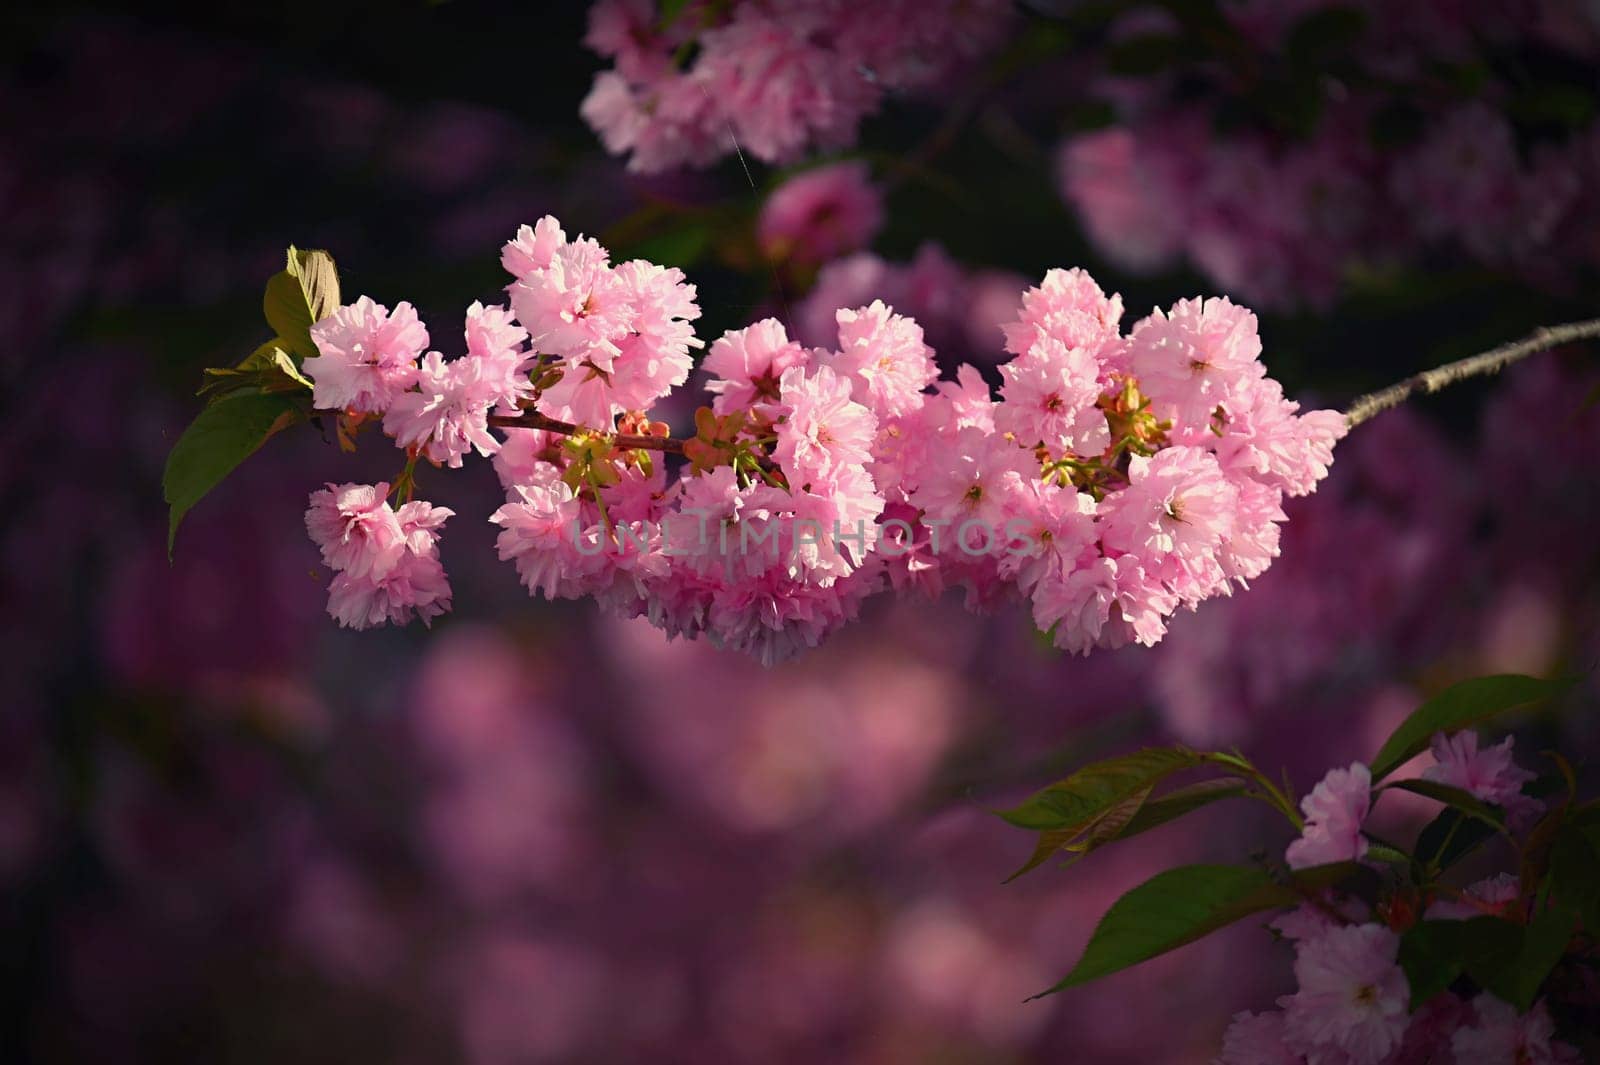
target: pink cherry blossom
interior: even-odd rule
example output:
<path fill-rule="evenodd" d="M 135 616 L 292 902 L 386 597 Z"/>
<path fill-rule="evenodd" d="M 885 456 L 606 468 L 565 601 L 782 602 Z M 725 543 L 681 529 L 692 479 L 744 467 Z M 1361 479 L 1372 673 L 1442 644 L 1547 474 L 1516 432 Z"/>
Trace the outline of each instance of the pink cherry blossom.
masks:
<path fill-rule="evenodd" d="M 304 519 L 308 533 L 320 549 L 324 563 L 359 579 L 373 573 L 381 577 L 394 567 L 406 550 L 406 535 L 387 499 L 389 485 L 331 484 L 313 493 Z"/>
<path fill-rule="evenodd" d="M 501 382 L 482 378 L 488 363 L 468 356 L 445 362 L 439 352 L 431 352 L 421 361 L 416 391 L 404 392 L 395 398 L 384 417 L 384 429 L 403 448 L 414 448 L 431 462 L 460 469 L 464 455 L 473 450 L 487 457 L 498 450 L 500 442 L 489 433 L 487 414 L 500 392 Z"/>
<path fill-rule="evenodd" d="M 780 380 L 781 409 L 784 417 L 778 426 L 775 457 L 793 485 L 826 484 L 841 468 L 864 465 L 870 458 L 870 450 L 876 434 L 877 421 L 871 410 L 852 399 L 850 382 L 824 365 L 807 373 L 799 367 L 788 369 Z"/>
<path fill-rule="evenodd" d="M 790 367 L 807 365 L 809 358 L 808 350 L 789 338 L 783 324 L 776 319 L 766 318 L 740 330 L 730 330 L 710 345 L 701 368 L 712 377 L 704 386 L 714 397 L 713 408 L 719 415 L 740 409 L 776 409 L 780 379 Z"/>
<path fill-rule="evenodd" d="M 1098 362 L 1086 348 L 1070 348 L 1051 336 L 1044 336 L 1033 344 L 1025 354 L 1000 367 L 1004 382 L 1001 391 L 1004 402 L 997 409 L 997 429 L 1014 435 L 1020 444 L 1042 444 L 1056 454 L 1067 452 L 1091 456 L 1100 454 L 1111 443 L 1108 422 L 1096 405 L 1101 393 Z"/>
<path fill-rule="evenodd" d="M 1021 600 L 1057 646 L 1074 652 L 1162 640 L 1172 614 L 1260 577 L 1278 554 L 1285 492 L 1307 492 L 1325 475 L 1344 420 L 1334 412 L 1301 412 L 1266 375 L 1252 314 L 1224 300 L 1187 300 L 1121 334 L 1122 303 L 1081 270 L 1054 269 L 1020 295 L 1015 318 L 1000 330 L 1014 359 L 1001 367 L 998 399 L 978 368 L 964 364 L 944 381 L 921 325 L 881 300 L 832 312 L 836 350 L 807 350 L 774 318 L 726 333 L 711 346 L 704 365 L 713 409 L 697 417 L 696 439 L 640 448 L 624 439 L 663 432 L 653 409 L 688 378 L 699 308 L 683 273 L 637 259 L 613 267 L 608 250 L 545 216 L 502 247 L 511 308 L 473 304 L 467 311 L 464 354 L 451 360 L 433 351 L 373 410 L 399 446 L 440 466 L 460 467 L 472 452 L 492 457 L 508 499 L 494 514 L 498 549 L 532 593 L 554 598 L 592 597 L 605 610 L 776 661 L 818 642 L 880 590 L 963 591 L 973 611 Z M 350 625 L 435 616 L 450 600 L 433 544 L 442 512 L 355 495 L 343 511 L 329 490 L 308 513 L 308 528 L 340 575 L 331 604 Z M 1315 819 L 1291 855 L 1359 850 L 1358 834 L 1338 845 L 1349 825 Z M 637 22 L 643 10 L 623 5 L 595 23 L 597 36 L 624 52 L 616 33 L 662 33 Z M 764 44 L 789 63 L 810 47 L 807 10 Z M 366 304 L 340 310 L 329 336 L 383 324 Z M 573 427 L 491 429 L 491 422 L 529 409 Z"/>
<path fill-rule="evenodd" d="M 860 162 L 844 162 L 809 169 L 783 182 L 764 203 L 757 225 L 757 236 L 767 256 L 777 260 L 793 258 L 803 262 L 820 263 L 868 245 L 883 223 L 882 196 L 871 182 L 867 164 Z"/>
<path fill-rule="evenodd" d="M 851 382 L 854 398 L 881 419 L 906 414 L 922 406 L 924 390 L 938 377 L 938 370 L 919 326 L 912 320 L 897 314 L 880 300 L 858 310 L 840 309 L 837 313 L 839 351 L 825 360 L 825 365 Z"/>
<path fill-rule="evenodd" d="M 1432 903 L 1425 912 L 1426 919 L 1468 919 L 1490 915 L 1505 915 L 1521 897 L 1521 878 L 1509 873 L 1501 873 L 1470 885 L 1462 892 L 1464 899 L 1441 898 Z"/>
<path fill-rule="evenodd" d="M 381 414 L 398 394 L 416 381 L 416 361 L 428 343 L 428 333 L 409 303 L 399 303 L 392 312 L 363 295 L 354 303 L 340 308 L 311 327 L 311 334 L 320 354 L 305 360 L 301 369 L 314 382 L 313 401 L 318 408 Z"/>
<path fill-rule="evenodd" d="M 1450 1045 L 1458 1062 L 1480 1065 L 1578 1065 L 1584 1059 L 1577 1049 L 1554 1039 L 1555 1026 L 1546 1005 L 1542 1000 L 1526 1013 L 1519 1015 L 1514 1007 L 1485 992 L 1472 1001 L 1475 1022 L 1456 1031 L 1451 1038 Z"/>
<path fill-rule="evenodd" d="M 1146 274 L 1168 266 L 1183 249 L 1186 234 L 1187 208 L 1195 160 L 1204 154 L 1184 152 L 1186 138 L 1179 138 L 1180 129 L 1164 129 L 1160 135 L 1139 135 L 1126 128 L 1114 127 L 1077 135 L 1062 144 L 1056 164 L 1063 197 L 1072 204 L 1096 245 L 1112 262 L 1128 270 Z"/>
<path fill-rule="evenodd" d="M 1517 766 L 1512 760 L 1513 737 L 1507 737 L 1500 743 L 1480 750 L 1480 738 L 1474 730 L 1466 729 L 1452 735 L 1436 734 L 1430 748 L 1436 764 L 1424 770 L 1423 778 L 1466 790 L 1481 800 L 1504 807 L 1509 817 L 1519 820 L 1529 820 L 1543 806 L 1539 801 L 1522 794 L 1523 785 L 1533 780 L 1537 774 Z"/>
<path fill-rule="evenodd" d="M 394 516 L 402 534 L 403 551 L 395 564 L 382 573 L 371 570 L 360 576 L 348 571 L 337 574 L 330 586 L 328 612 L 342 626 L 359 630 L 382 624 L 404 624 L 416 618 L 427 624 L 450 609 L 453 595 L 437 551 L 438 532 L 452 511 L 420 502 L 408 503 Z"/>
<path fill-rule="evenodd" d="M 1219 405 L 1225 409 L 1265 373 L 1259 359 L 1261 348 L 1255 314 L 1221 297 L 1180 301 L 1167 313 L 1157 310 L 1134 326 L 1128 341 L 1128 363 L 1144 394 L 1153 399 L 1155 413 L 1193 427 L 1205 427 Z"/>
<path fill-rule="evenodd" d="M 466 356 L 480 364 L 476 374 L 482 396 L 503 413 L 514 413 L 520 401 L 533 397 L 533 387 L 526 371 L 529 354 L 523 346 L 528 336 L 526 329 L 515 323 L 508 309 L 502 306 L 485 306 L 475 301 L 467 310 L 465 330 Z"/>
<path fill-rule="evenodd" d="M 1296 869 L 1362 858 L 1369 846 L 1360 832 L 1371 806 L 1371 774 L 1366 764 L 1354 763 L 1346 769 L 1332 769 L 1300 803 L 1306 822 L 1300 838 L 1290 844 L 1286 855 L 1289 865 Z"/>
<path fill-rule="evenodd" d="M 1121 296 L 1108 296 L 1085 270 L 1074 268 L 1049 270 L 1040 285 L 1024 291 L 1017 320 L 1003 326 L 1007 350 L 1016 355 L 1025 355 L 1041 337 L 1053 338 L 1068 349 L 1087 349 L 1092 356 L 1109 354 L 1101 349 L 1117 344 L 1123 308 Z"/>
<path fill-rule="evenodd" d="M 1289 1047 L 1285 1041 L 1285 1016 L 1280 1012 L 1258 1013 L 1242 1012 L 1235 1015 L 1224 1036 L 1222 1050 L 1212 1065 L 1304 1065 L 1305 1057 Z"/>
<path fill-rule="evenodd" d="M 1128 487 L 1106 499 L 1101 508 L 1101 541 L 1109 550 L 1144 559 L 1151 574 L 1165 581 L 1184 601 L 1195 602 L 1224 586 L 1226 578 L 1219 553 L 1235 532 L 1240 490 L 1224 476 L 1213 455 L 1198 448 L 1175 446 L 1159 452 L 1153 457 L 1135 456 L 1130 463 Z"/>
<path fill-rule="evenodd" d="M 1340 1052 L 1351 1065 L 1379 1065 L 1400 1043 L 1406 1029 L 1409 988 L 1404 974 L 1396 962 L 1400 939 L 1381 925 L 1367 924 L 1334 928 L 1323 935 L 1298 942 L 1295 969 L 1299 989 L 1282 1001 L 1289 1044 L 1315 1061 Z"/>

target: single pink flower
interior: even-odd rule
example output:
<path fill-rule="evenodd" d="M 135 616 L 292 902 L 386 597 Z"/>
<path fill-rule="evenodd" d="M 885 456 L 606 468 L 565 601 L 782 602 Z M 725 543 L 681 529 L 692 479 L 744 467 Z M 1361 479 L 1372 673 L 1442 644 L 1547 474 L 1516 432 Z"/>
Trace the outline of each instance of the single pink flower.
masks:
<path fill-rule="evenodd" d="M 313 382 L 313 402 L 318 408 L 382 414 L 396 395 L 412 385 L 417 375 L 416 361 L 428 343 L 428 333 L 409 303 L 399 303 L 392 312 L 363 295 L 353 304 L 342 307 L 310 327 L 320 355 L 305 359 L 302 369 Z"/>
<path fill-rule="evenodd" d="M 1142 392 L 1152 400 L 1155 415 L 1192 427 L 1206 427 L 1219 406 L 1225 409 L 1266 372 L 1259 358 L 1261 351 L 1255 314 L 1223 297 L 1182 300 L 1165 313 L 1158 309 L 1135 325 L 1128 338 L 1128 361 Z"/>
<path fill-rule="evenodd" d="M 397 516 L 387 501 L 388 483 L 374 485 L 329 483 L 326 488 L 312 493 L 304 519 L 308 534 L 319 547 L 324 564 L 357 578 L 374 574 L 381 577 L 396 565 L 406 549 L 406 538 Z"/>
<path fill-rule="evenodd" d="M 878 299 L 856 310 L 840 309 L 837 313 L 839 352 L 826 359 L 825 365 L 851 382 L 854 398 L 881 419 L 910 413 L 924 403 L 924 390 L 939 377 L 932 351 L 924 342 L 922 329 L 912 320 L 897 313 Z"/>
<path fill-rule="evenodd" d="M 1404 974 L 1396 962 L 1400 939 L 1386 928 L 1375 923 L 1335 928 L 1320 936 L 1298 942 L 1295 968 L 1299 989 L 1281 1001 L 1285 1012 L 1285 1030 L 1289 1044 L 1314 1060 L 1325 1060 L 1328 1054 L 1342 1052 L 1350 1065 L 1379 1065 L 1400 1044 L 1408 1024 L 1409 988 Z"/>
<path fill-rule="evenodd" d="M 1288 846 L 1286 857 L 1291 868 L 1297 869 L 1343 861 L 1359 859 L 1366 854 L 1369 845 L 1360 832 L 1371 806 L 1371 774 L 1367 766 L 1358 762 L 1345 769 L 1332 769 L 1300 803 L 1307 822 L 1300 837 Z"/>
<path fill-rule="evenodd" d="M 797 366 L 785 372 L 780 381 L 781 409 L 785 418 L 778 424 L 775 456 L 792 487 L 826 484 L 837 471 L 848 466 L 864 466 L 870 459 L 870 450 L 876 434 L 876 419 L 869 409 L 851 398 L 850 382 L 826 367 L 818 367 L 809 374 Z"/>
<path fill-rule="evenodd" d="M 1480 738 L 1474 730 L 1466 729 L 1451 735 L 1440 733 L 1433 738 L 1430 751 L 1436 763 L 1423 772 L 1424 779 L 1459 788 L 1486 802 L 1501 806 L 1510 818 L 1519 821 L 1530 820 L 1543 806 L 1538 800 L 1522 794 L 1522 785 L 1535 779 L 1535 774 L 1516 765 L 1512 760 L 1513 737 L 1506 737 L 1500 744 L 1480 749 Z"/>

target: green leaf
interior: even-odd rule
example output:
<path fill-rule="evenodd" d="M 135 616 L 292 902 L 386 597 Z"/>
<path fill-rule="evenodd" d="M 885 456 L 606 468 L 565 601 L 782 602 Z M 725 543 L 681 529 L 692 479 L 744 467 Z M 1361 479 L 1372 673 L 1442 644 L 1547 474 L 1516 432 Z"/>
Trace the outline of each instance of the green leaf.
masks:
<path fill-rule="evenodd" d="M 1449 868 L 1492 837 L 1496 832 L 1491 825 L 1463 814 L 1457 809 L 1447 808 L 1425 827 L 1419 835 L 1415 848 L 1415 857 L 1423 866 L 1437 870 Z"/>
<path fill-rule="evenodd" d="M 1126 839 L 1157 827 L 1197 809 L 1219 800 L 1244 796 L 1248 786 L 1246 781 L 1233 777 L 1224 777 L 1200 782 L 1175 789 L 1158 798 L 1146 802 L 1136 815 L 1115 838 Z"/>
<path fill-rule="evenodd" d="M 1558 904 L 1578 914 L 1586 929 L 1600 929 L 1600 828 L 1585 826 L 1575 821 L 1568 821 L 1561 829 L 1552 848 L 1550 859 L 1550 893 Z"/>
<path fill-rule="evenodd" d="M 278 341 L 297 361 L 316 356 L 318 352 L 309 334 L 310 326 L 340 306 L 340 290 L 336 267 L 331 256 L 323 251 L 301 251 L 291 246 L 286 257 L 286 268 L 269 279 L 263 298 L 263 314 L 278 336 Z"/>
<path fill-rule="evenodd" d="M 1523 1012 L 1530 1008 L 1546 978 L 1565 952 L 1575 925 L 1574 915 L 1568 910 L 1552 909 L 1538 915 L 1526 927 L 1493 917 L 1476 918 L 1462 922 L 1465 943 L 1463 967 L 1467 975 L 1484 988 Z"/>
<path fill-rule="evenodd" d="M 211 403 L 242 392 L 271 393 L 313 390 L 313 383 L 304 376 L 295 362 L 284 350 L 288 342 L 280 337 L 261 345 L 234 368 L 208 368 L 203 371 L 203 383 L 197 394 L 206 398 Z"/>
<path fill-rule="evenodd" d="M 629 249 L 633 257 L 640 258 L 665 266 L 690 267 L 700 259 L 710 244 L 711 232 L 705 225 L 690 224 L 663 231 L 634 242 Z"/>
<path fill-rule="evenodd" d="M 1398 961 L 1406 976 L 1410 992 L 1410 1007 L 1413 1011 L 1440 992 L 1446 990 L 1462 973 L 1458 939 L 1462 922 L 1453 920 L 1425 920 L 1415 924 L 1402 935 L 1399 948 Z"/>
<path fill-rule="evenodd" d="M 688 5 L 688 0 L 660 0 L 659 7 L 659 15 L 657 25 L 659 30 L 665 30 L 679 17 Z"/>
<path fill-rule="evenodd" d="M 1565 952 L 1576 924 L 1572 912 L 1553 908 L 1538 915 L 1526 926 L 1488 915 L 1462 920 L 1435 920 L 1419 922 L 1402 937 L 1400 960 L 1411 982 L 1413 1004 L 1419 1003 L 1463 973 L 1482 988 L 1525 1012 L 1536 999 L 1546 978 Z"/>
<path fill-rule="evenodd" d="M 1180 747 L 1146 749 L 1086 766 L 1065 779 L 1038 792 L 1017 806 L 997 813 L 1005 820 L 1019 828 L 1043 831 L 1083 831 L 1093 821 L 1112 807 L 1157 783 L 1173 772 L 1200 764 L 1202 759 L 1196 752 Z"/>
<path fill-rule="evenodd" d="M 1242 793 L 1246 784 L 1234 778 L 1224 778 L 1177 789 L 1157 800 L 1149 801 L 1150 787 L 1145 788 L 1110 809 L 1092 822 L 1085 831 L 1055 830 L 1042 832 L 1032 855 L 1026 864 L 1006 879 L 1007 883 L 1030 871 L 1061 851 L 1074 852 L 1076 861 L 1110 842 L 1140 834 L 1210 802 Z"/>
<path fill-rule="evenodd" d="M 1479 799 L 1466 790 L 1426 779 L 1414 779 L 1390 783 L 1386 788 L 1402 790 L 1423 796 L 1443 803 L 1473 817 L 1497 827 L 1504 825 L 1504 813 L 1499 807 Z"/>
<path fill-rule="evenodd" d="M 1570 688 L 1576 681 L 1571 678 L 1545 680 L 1521 675 L 1507 674 L 1470 679 L 1452 686 L 1429 700 L 1407 717 L 1384 744 L 1372 763 L 1372 774 L 1375 781 L 1387 775 L 1426 748 L 1435 733 L 1457 731 L 1509 710 L 1553 697 Z"/>
<path fill-rule="evenodd" d="M 290 397 L 282 395 L 247 394 L 228 397 L 204 409 L 184 432 L 168 456 L 163 479 L 164 497 L 170 508 L 168 548 L 170 559 L 177 530 L 183 518 L 209 491 L 275 433 L 306 416 Z"/>
<path fill-rule="evenodd" d="M 296 388 L 310 391 L 314 389 L 313 383 L 302 374 L 298 366 L 284 350 L 275 346 L 272 355 L 274 369 L 288 382 L 283 390 L 292 390 Z M 276 389 L 264 386 L 269 392 Z"/>
<path fill-rule="evenodd" d="M 1006 879 L 1006 883 L 1030 871 L 1061 851 L 1069 851 L 1076 855 L 1074 861 L 1111 842 L 1129 838 L 1155 828 L 1214 801 L 1243 795 L 1249 785 L 1239 778 L 1227 777 L 1200 782 L 1176 789 L 1154 800 L 1148 800 L 1148 788 L 1091 823 L 1087 832 L 1054 830 L 1042 832 L 1029 862 Z M 1122 806 L 1132 806 L 1131 818 L 1120 814 Z"/>
<path fill-rule="evenodd" d="M 1293 905 L 1300 896 L 1259 868 L 1221 865 L 1188 865 L 1162 872 L 1122 896 L 1102 917 L 1077 964 L 1065 978 L 1035 998 L 1092 981 L 1186 945 L 1256 912 Z"/>

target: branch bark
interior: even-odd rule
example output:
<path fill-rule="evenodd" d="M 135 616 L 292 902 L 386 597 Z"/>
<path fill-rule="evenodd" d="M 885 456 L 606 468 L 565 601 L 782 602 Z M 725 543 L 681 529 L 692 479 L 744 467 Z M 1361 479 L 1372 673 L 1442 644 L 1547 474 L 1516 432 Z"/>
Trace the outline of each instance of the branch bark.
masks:
<path fill-rule="evenodd" d="M 533 411 L 525 411 L 518 416 L 491 416 L 488 420 L 492 427 L 538 429 L 568 435 L 584 430 L 580 426 L 548 417 Z M 684 441 L 669 437 L 614 433 L 608 433 L 609 438 L 619 447 L 625 449 L 643 449 L 682 454 L 684 450 Z"/>
<path fill-rule="evenodd" d="M 1400 404 L 1416 393 L 1430 394 L 1469 377 L 1492 374 L 1533 354 L 1579 340 L 1600 338 L 1600 319 L 1540 328 L 1522 340 L 1500 346 L 1489 351 L 1418 373 L 1384 389 L 1362 396 L 1353 402 L 1345 412 L 1347 422 L 1352 428 Z"/>

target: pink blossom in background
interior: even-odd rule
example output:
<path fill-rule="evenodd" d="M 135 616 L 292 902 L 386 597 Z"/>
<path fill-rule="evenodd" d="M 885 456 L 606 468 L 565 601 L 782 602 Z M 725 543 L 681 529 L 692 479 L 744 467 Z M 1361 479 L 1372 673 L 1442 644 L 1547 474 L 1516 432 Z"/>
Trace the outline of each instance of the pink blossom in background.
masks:
<path fill-rule="evenodd" d="M 1079 135 L 1063 142 L 1058 159 L 1058 173 L 1063 195 L 1079 210 L 1084 225 L 1100 250 L 1117 266 L 1131 271 L 1148 272 L 1168 267 L 1182 249 L 1187 227 L 1186 196 L 1199 160 L 1187 158 L 1186 145 L 1198 146 L 1198 139 L 1178 136 L 1189 128 L 1178 124 L 1146 138 L 1127 129 L 1112 128 Z"/>
<path fill-rule="evenodd" d="M 539 672 L 526 661 L 520 649 L 497 630 L 470 625 L 442 635 L 415 678 L 409 722 L 424 780 L 416 830 L 442 880 L 474 905 L 493 907 L 510 903 L 534 889 L 561 891 L 588 851 L 583 829 L 589 812 L 584 781 L 591 757 L 568 723 L 550 711 Z"/>
<path fill-rule="evenodd" d="M 867 165 L 861 162 L 843 162 L 806 170 L 786 180 L 766 199 L 757 222 L 757 237 L 766 255 L 775 260 L 795 259 L 802 262 L 821 263 L 869 245 L 883 223 L 882 195 L 872 183 Z"/>
<path fill-rule="evenodd" d="M 1018 298 L 1029 285 L 1023 277 L 999 271 L 968 271 L 950 257 L 937 243 L 923 243 L 909 262 L 891 262 L 864 251 L 824 264 L 807 296 L 794 307 L 793 326 L 796 338 L 811 346 L 826 347 L 835 339 L 837 310 L 858 308 L 879 300 L 920 324 L 929 347 L 944 354 L 941 364 L 947 372 L 962 356 L 989 363 L 1002 357 L 1001 326 L 1015 317 Z"/>
<path fill-rule="evenodd" d="M 1560 240 L 1563 227 L 1586 225 L 1596 208 L 1583 193 L 1600 162 L 1587 148 L 1593 130 L 1560 142 L 1542 143 L 1524 160 L 1503 113 L 1479 102 L 1438 117 L 1413 146 L 1380 154 L 1373 151 L 1369 126 L 1375 121 L 1366 99 L 1353 95 L 1334 104 L 1314 132 L 1301 141 L 1287 143 L 1247 133 L 1213 134 L 1188 100 L 1131 105 L 1122 124 L 1069 136 L 1058 151 L 1060 190 L 1098 250 L 1119 267 L 1143 275 L 1171 268 L 1184 255 L 1217 287 L 1262 309 L 1328 308 L 1356 273 L 1419 259 L 1428 248 L 1458 246 L 1483 263 L 1511 271 L 1555 292 L 1570 288 L 1570 268 L 1594 263 L 1596 249 Z"/>
<path fill-rule="evenodd" d="M 1450 1044 L 1458 1062 L 1472 1062 L 1484 1065 L 1579 1065 L 1583 1056 L 1574 1048 L 1554 1038 L 1554 1025 L 1544 1001 L 1540 1001 L 1527 1013 L 1519 1015 L 1516 1009 L 1488 993 L 1481 993 L 1471 1004 L 1475 1023 L 1461 1028 L 1452 1035 Z"/>
<path fill-rule="evenodd" d="M 684 165 L 703 166 L 739 148 L 768 163 L 790 163 L 808 148 L 837 149 L 852 143 L 861 120 L 878 109 L 886 92 L 931 88 L 968 61 L 994 48 L 1010 27 L 1009 6 L 998 1 L 896 0 L 857 6 L 838 0 L 781 0 L 775 3 L 735 3 L 696 18 L 684 13 L 669 20 L 657 20 L 654 6 L 627 0 L 603 0 L 591 7 L 587 46 L 616 64 L 598 74 L 579 111 L 611 153 L 628 156 L 628 168 L 647 173 Z M 693 63 L 679 70 L 672 54 L 690 41 L 698 45 Z"/>

